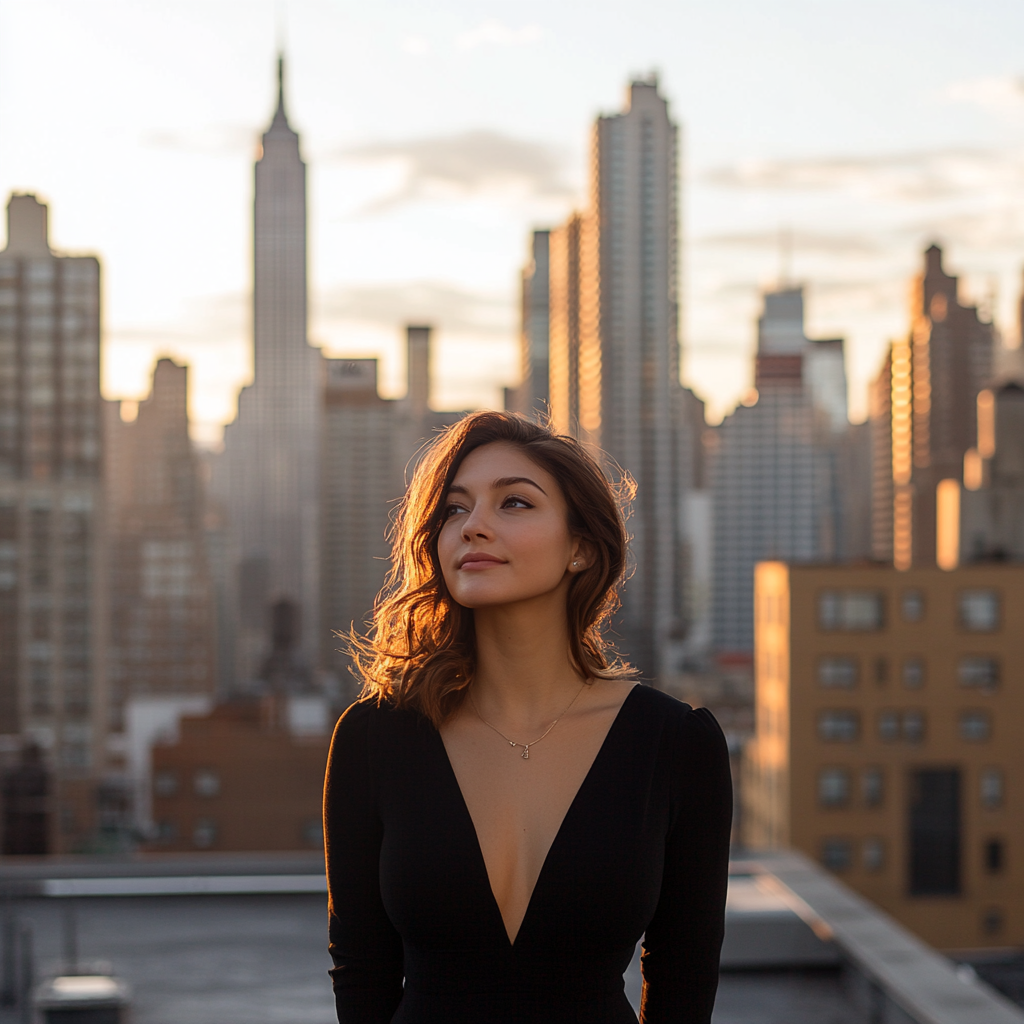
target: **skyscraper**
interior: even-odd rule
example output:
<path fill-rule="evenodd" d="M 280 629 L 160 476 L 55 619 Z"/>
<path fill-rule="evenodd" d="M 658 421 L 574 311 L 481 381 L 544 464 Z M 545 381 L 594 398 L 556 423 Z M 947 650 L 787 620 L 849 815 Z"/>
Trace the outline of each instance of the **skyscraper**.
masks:
<path fill-rule="evenodd" d="M 48 239 L 48 210 L 34 195 L 12 195 L 8 205 L 8 245 L 0 255 L 0 745 L 8 753 L 31 739 L 63 778 L 85 777 L 102 765 L 106 725 L 105 612 L 106 590 L 103 557 L 102 435 L 100 421 L 100 266 L 95 256 L 65 257 L 51 251 Z M 64 824 L 69 835 L 77 827 L 71 807 L 65 809 Z"/>
<path fill-rule="evenodd" d="M 123 729 L 123 703 L 132 696 L 211 695 L 215 688 L 215 619 L 204 537 L 204 499 L 199 462 L 189 437 L 187 411 L 188 369 L 166 358 L 157 360 L 150 397 L 140 403 L 134 421 L 122 421 L 119 402 L 107 403 L 107 501 L 110 542 L 111 620 L 109 661 L 111 722 Z"/>
<path fill-rule="evenodd" d="M 993 374 L 994 327 L 979 317 L 977 307 L 961 305 L 958 295 L 958 279 L 945 273 L 942 264 L 942 250 L 934 244 L 925 253 L 925 270 L 915 281 L 911 303 L 911 326 L 908 334 L 892 343 L 880 374 L 873 385 L 876 440 L 889 440 L 888 452 L 877 452 L 875 463 L 874 537 L 876 557 L 891 558 L 898 569 L 936 565 L 937 489 L 946 480 L 962 485 L 965 453 L 977 444 L 976 399 Z"/>
<path fill-rule="evenodd" d="M 670 117 L 654 78 L 630 83 L 626 111 L 597 119 L 593 135 L 592 176 L 589 208 L 551 235 L 551 403 L 557 425 L 601 446 L 614 462 L 637 481 L 637 493 L 629 523 L 635 568 L 624 589 L 624 604 L 617 623 L 621 651 L 649 678 L 657 680 L 674 670 L 674 653 L 685 632 L 680 454 L 689 419 L 681 415 L 677 321 L 677 130 Z"/>
<path fill-rule="evenodd" d="M 842 340 L 813 341 L 805 336 L 802 289 L 782 288 L 764 295 L 764 314 L 759 320 L 755 402 L 738 408 L 720 425 L 711 473 L 714 504 L 713 638 L 718 653 L 749 656 L 753 650 L 753 605 L 754 565 L 761 560 L 778 557 L 797 561 L 834 560 L 844 556 L 842 497 L 837 463 L 839 430 L 847 419 Z"/>
<path fill-rule="evenodd" d="M 307 341 L 307 265 L 305 165 L 300 154 L 298 136 L 288 123 L 285 107 L 283 58 L 278 61 L 278 106 L 263 139 L 255 169 L 253 330 L 254 334 L 254 381 L 240 393 L 236 420 L 226 428 L 223 453 L 215 472 L 214 489 L 225 510 L 232 534 L 229 583 L 237 596 L 233 625 L 237 682 L 246 687 L 258 677 L 270 649 L 271 608 L 286 601 L 301 624 L 299 652 L 309 666 L 316 665 L 319 632 L 318 541 L 320 391 L 323 363 L 319 352 Z"/>
<path fill-rule="evenodd" d="M 532 232 L 530 259 L 521 275 L 520 361 L 521 365 L 521 381 L 516 388 L 508 389 L 505 403 L 508 410 L 531 416 L 547 415 L 549 398 L 549 232 L 544 229 Z"/>
<path fill-rule="evenodd" d="M 581 274 L 580 257 L 581 236 L 586 220 L 580 213 L 573 213 L 566 222 L 549 234 L 549 398 L 553 426 L 562 433 L 578 435 L 580 431 L 580 408 L 579 403 L 580 369 L 579 365 L 581 324 L 580 291 Z"/>
<path fill-rule="evenodd" d="M 344 635 L 351 627 L 362 630 L 384 581 L 391 549 L 386 538 L 390 512 L 404 491 L 402 468 L 412 452 L 404 452 L 404 438 L 397 414 L 399 402 L 378 396 L 377 359 L 328 359 L 324 396 L 322 542 L 322 608 L 325 627 L 322 638 L 322 664 L 335 672 L 343 686 L 347 686 Z"/>

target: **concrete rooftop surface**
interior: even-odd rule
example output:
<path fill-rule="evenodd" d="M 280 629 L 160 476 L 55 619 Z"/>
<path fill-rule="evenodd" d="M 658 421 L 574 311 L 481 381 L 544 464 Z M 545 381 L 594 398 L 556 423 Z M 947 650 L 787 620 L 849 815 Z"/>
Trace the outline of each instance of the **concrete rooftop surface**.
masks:
<path fill-rule="evenodd" d="M 0 864 L 0 884 L 10 895 L 4 907 L 32 932 L 36 979 L 62 971 L 69 919 L 74 918 L 80 968 L 110 970 L 132 986 L 132 1024 L 333 1024 L 335 1018 L 329 980 L 322 862 L 315 857 L 189 856 L 112 861 L 67 860 Z M 1024 1024 L 1024 1012 L 980 979 L 1013 975 L 1013 964 L 978 964 L 977 974 L 940 956 L 801 856 L 777 854 L 733 863 L 721 981 L 714 1023 L 726 1024 Z M 627 996 L 638 1007 L 640 989 L 639 950 L 625 977 Z M 0 1024 L 23 1020 L 14 1010 L 0 1008 Z"/>

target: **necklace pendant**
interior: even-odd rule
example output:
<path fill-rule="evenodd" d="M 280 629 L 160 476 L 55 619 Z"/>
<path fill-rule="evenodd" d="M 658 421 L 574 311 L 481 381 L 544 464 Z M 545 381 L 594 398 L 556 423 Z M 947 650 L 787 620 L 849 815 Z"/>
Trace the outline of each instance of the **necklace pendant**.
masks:
<path fill-rule="evenodd" d="M 524 760 L 529 758 L 529 745 L 525 745 L 523 752 L 521 756 Z"/>
<path fill-rule="evenodd" d="M 518 745 L 515 742 L 510 740 L 509 743 L 512 748 L 514 748 Z"/>

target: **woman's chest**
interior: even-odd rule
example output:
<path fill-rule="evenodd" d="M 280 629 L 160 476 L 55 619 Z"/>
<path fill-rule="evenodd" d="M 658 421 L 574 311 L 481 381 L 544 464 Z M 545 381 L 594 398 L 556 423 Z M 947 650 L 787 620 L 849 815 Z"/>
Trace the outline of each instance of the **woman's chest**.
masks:
<path fill-rule="evenodd" d="M 488 807 L 483 780 L 473 816 L 438 737 L 438 751 L 422 750 L 421 770 L 386 779 L 380 795 L 383 832 L 380 867 L 382 897 L 391 920 L 407 943 L 455 948 L 481 943 L 509 942 L 491 879 L 501 886 L 501 870 L 529 861 L 530 892 L 515 947 L 541 938 L 546 943 L 584 945 L 613 931 L 623 942 L 636 941 L 652 915 L 660 892 L 665 837 L 670 819 L 669 795 L 655 773 L 653 752 L 640 749 L 606 749 L 576 786 L 541 775 L 510 791 L 495 790 L 501 798 Z M 486 822 L 482 844 L 474 818 Z"/>

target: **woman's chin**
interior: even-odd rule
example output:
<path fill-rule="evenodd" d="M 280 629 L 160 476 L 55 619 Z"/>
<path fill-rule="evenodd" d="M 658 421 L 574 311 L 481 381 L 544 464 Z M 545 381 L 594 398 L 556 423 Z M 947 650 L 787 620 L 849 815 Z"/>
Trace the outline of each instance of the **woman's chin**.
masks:
<path fill-rule="evenodd" d="M 496 587 L 481 586 L 477 587 L 463 587 L 457 592 L 452 592 L 453 599 L 462 607 L 473 610 L 492 608 L 510 607 L 540 600 L 551 594 L 550 589 L 531 590 L 512 589 L 505 587 Z"/>

